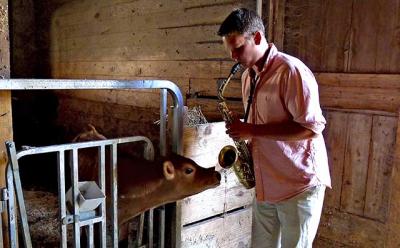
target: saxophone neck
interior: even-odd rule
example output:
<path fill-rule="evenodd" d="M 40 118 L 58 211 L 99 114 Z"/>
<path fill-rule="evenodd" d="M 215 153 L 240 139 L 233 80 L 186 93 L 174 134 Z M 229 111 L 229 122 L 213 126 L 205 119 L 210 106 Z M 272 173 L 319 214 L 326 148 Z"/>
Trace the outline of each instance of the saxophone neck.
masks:
<path fill-rule="evenodd" d="M 236 72 L 238 72 L 241 67 L 240 63 L 236 63 L 231 69 L 231 71 L 229 75 L 226 79 L 219 82 L 218 92 L 217 97 L 218 95 L 219 100 L 224 101 L 226 101 L 225 97 L 223 96 L 225 89 L 229 83 L 231 79 Z"/>

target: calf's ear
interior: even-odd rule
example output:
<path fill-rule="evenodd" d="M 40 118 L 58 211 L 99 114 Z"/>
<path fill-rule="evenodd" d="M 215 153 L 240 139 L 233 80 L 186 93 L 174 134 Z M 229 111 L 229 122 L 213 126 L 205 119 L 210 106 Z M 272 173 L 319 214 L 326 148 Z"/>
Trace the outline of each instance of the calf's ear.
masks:
<path fill-rule="evenodd" d="M 163 171 L 164 175 L 167 180 L 171 180 L 174 179 L 175 175 L 175 170 L 174 166 L 171 161 L 168 160 L 163 162 Z"/>

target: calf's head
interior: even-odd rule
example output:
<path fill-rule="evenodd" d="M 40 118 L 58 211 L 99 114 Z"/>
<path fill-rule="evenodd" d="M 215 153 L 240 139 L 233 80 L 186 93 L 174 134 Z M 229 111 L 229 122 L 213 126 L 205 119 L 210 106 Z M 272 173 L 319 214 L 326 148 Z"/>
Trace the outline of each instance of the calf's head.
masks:
<path fill-rule="evenodd" d="M 215 187 L 220 184 L 221 176 L 219 172 L 215 171 L 215 167 L 209 168 L 204 168 L 200 166 L 191 159 L 172 153 L 168 157 L 164 158 L 163 165 L 163 172 L 165 179 L 173 184 L 177 190 L 177 198 L 180 198 L 198 193 L 207 189 Z"/>

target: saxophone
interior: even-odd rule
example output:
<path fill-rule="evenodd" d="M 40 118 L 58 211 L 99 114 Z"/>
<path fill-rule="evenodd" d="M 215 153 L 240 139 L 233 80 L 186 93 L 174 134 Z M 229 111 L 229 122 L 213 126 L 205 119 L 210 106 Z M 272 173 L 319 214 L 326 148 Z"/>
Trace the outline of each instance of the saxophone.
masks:
<path fill-rule="evenodd" d="M 219 163 L 222 168 L 228 169 L 232 167 L 241 184 L 247 189 L 252 189 L 255 185 L 255 179 L 253 165 L 253 161 L 250 153 L 247 146 L 246 142 L 242 140 L 233 140 L 236 147 L 229 145 L 222 148 L 219 154 L 218 159 Z M 218 103 L 218 108 L 221 113 L 224 120 L 226 124 L 232 124 L 233 119 L 228 108 L 226 104 L 226 100 L 223 96 L 225 89 L 232 77 L 241 67 L 239 63 L 238 63 L 233 66 L 229 75 L 227 79 L 222 81 L 219 86 L 217 94 L 220 101 Z"/>

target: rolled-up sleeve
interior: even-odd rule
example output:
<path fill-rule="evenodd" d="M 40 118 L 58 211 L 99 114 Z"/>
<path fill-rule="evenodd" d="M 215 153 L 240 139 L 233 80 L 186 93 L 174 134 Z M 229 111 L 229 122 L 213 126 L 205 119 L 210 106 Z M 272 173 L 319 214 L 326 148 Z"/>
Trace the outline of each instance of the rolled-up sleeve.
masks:
<path fill-rule="evenodd" d="M 287 71 L 287 76 L 285 82 L 285 89 L 283 92 L 285 102 L 287 109 L 292 116 L 294 121 L 317 134 L 321 134 L 325 127 L 326 121 L 322 114 L 322 111 L 320 107 L 319 100 L 318 85 L 315 78 L 309 69 L 296 66 L 288 66 Z"/>

